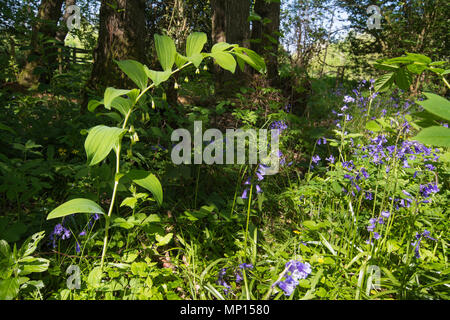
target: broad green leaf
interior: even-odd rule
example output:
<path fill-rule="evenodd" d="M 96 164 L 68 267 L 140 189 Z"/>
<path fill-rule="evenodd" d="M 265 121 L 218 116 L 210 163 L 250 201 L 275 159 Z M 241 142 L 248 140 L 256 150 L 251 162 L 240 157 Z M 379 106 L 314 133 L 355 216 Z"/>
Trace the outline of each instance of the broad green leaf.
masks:
<path fill-rule="evenodd" d="M 178 68 L 182 67 L 187 61 L 188 63 L 188 61 L 187 57 L 184 56 L 178 53 L 176 53 L 175 58 L 175 63 Z"/>
<path fill-rule="evenodd" d="M 37 273 L 46 271 L 48 269 L 50 261 L 46 259 L 42 258 L 35 258 L 29 256 L 25 258 L 20 260 L 20 274 L 21 276 L 30 274 L 31 273 L 37 272 Z"/>
<path fill-rule="evenodd" d="M 36 233 L 29 237 L 22 245 L 19 251 L 19 257 L 23 258 L 24 257 L 31 255 L 36 249 L 39 242 L 43 239 L 45 235 L 45 234 L 46 233 L 43 231 Z"/>
<path fill-rule="evenodd" d="M 125 206 L 127 206 L 133 209 L 135 208 L 137 203 L 137 199 L 133 197 L 128 197 L 124 199 L 120 205 L 120 207 Z"/>
<path fill-rule="evenodd" d="M 450 74 L 450 69 L 448 69 L 444 71 L 441 75 L 445 75 Z"/>
<path fill-rule="evenodd" d="M 131 170 L 127 175 L 133 182 L 151 192 L 158 203 L 161 205 L 163 201 L 163 194 L 162 187 L 160 181 L 156 177 L 156 176 L 144 170 Z"/>
<path fill-rule="evenodd" d="M 93 213 L 104 214 L 103 209 L 96 203 L 91 200 L 82 198 L 79 198 L 68 201 L 54 209 L 47 217 L 47 220 L 63 217 L 69 215 L 76 213 Z"/>
<path fill-rule="evenodd" d="M 262 17 L 256 13 L 257 12 L 252 11 L 247 19 L 248 22 L 255 21 L 261 21 L 262 19 Z"/>
<path fill-rule="evenodd" d="M 376 67 L 378 69 L 386 71 L 390 71 L 394 72 L 398 70 L 399 67 L 395 65 L 391 65 L 380 63 L 374 63 L 374 67 Z"/>
<path fill-rule="evenodd" d="M 99 287 L 100 285 L 103 274 L 102 273 L 101 267 L 98 266 L 98 267 L 93 268 L 89 274 L 87 279 L 87 283 L 90 287 L 95 288 Z"/>
<path fill-rule="evenodd" d="M 420 101 L 416 101 L 416 103 L 420 105 L 426 110 L 431 113 L 444 119 L 450 121 L 450 101 L 438 95 L 431 93 L 424 93 L 424 94 L 428 99 L 429 100 Z"/>
<path fill-rule="evenodd" d="M 88 104 L 88 109 L 90 112 L 94 112 L 96 108 L 100 105 L 104 104 L 104 102 L 102 99 L 101 101 L 95 100 L 90 100 Z"/>
<path fill-rule="evenodd" d="M 18 295 L 19 291 L 19 279 L 15 278 L 12 278 L 4 280 L 0 280 L 0 300 L 13 300 Z"/>
<path fill-rule="evenodd" d="M 174 41 L 169 37 L 165 35 L 161 35 L 155 34 L 154 38 L 155 40 L 155 44 L 158 58 L 162 67 L 164 71 L 171 71 L 175 61 L 176 49 Z"/>
<path fill-rule="evenodd" d="M 365 128 L 371 131 L 376 132 L 377 132 L 381 130 L 382 128 L 376 121 L 372 120 L 368 122 L 367 122 L 365 127 L 367 127 Z"/>
<path fill-rule="evenodd" d="M 193 63 L 193 65 L 197 68 L 198 68 L 203 60 L 204 56 L 203 55 L 199 53 L 200 54 L 195 54 L 191 56 L 187 57 L 187 60 Z"/>
<path fill-rule="evenodd" d="M 104 102 L 105 108 L 109 110 L 111 109 L 111 105 L 114 99 L 120 96 L 128 94 L 132 90 L 117 89 L 110 87 L 109 87 L 105 90 L 104 97 Z"/>
<path fill-rule="evenodd" d="M 199 32 L 194 32 L 188 36 L 186 44 L 186 55 L 187 57 L 191 57 L 196 54 L 200 54 L 203 49 L 203 48 L 207 41 L 207 37 L 205 33 Z"/>
<path fill-rule="evenodd" d="M 395 75 L 394 80 L 397 86 L 401 89 L 406 91 L 407 89 L 408 91 L 410 84 L 411 86 L 412 79 L 411 75 L 402 68 L 401 68 L 395 72 Z"/>
<path fill-rule="evenodd" d="M 132 99 L 129 99 L 121 97 L 117 97 L 112 101 L 111 106 L 113 108 L 120 112 L 123 116 L 126 116 L 133 104 Z"/>
<path fill-rule="evenodd" d="M 435 126 L 429 127 L 424 129 L 416 136 L 410 139 L 415 140 L 427 145 L 446 147 L 450 147 L 450 129 L 445 127 Z"/>
<path fill-rule="evenodd" d="M 214 52 L 216 53 L 211 53 L 210 56 L 214 58 L 216 63 L 224 69 L 225 69 L 233 73 L 235 72 L 236 66 L 237 65 L 235 60 L 233 56 L 229 53 L 223 52 Z"/>
<path fill-rule="evenodd" d="M 173 236 L 173 233 L 168 233 L 163 237 L 158 234 L 155 235 L 155 236 L 157 243 L 158 241 L 157 246 L 163 246 L 168 244 L 171 240 Z"/>
<path fill-rule="evenodd" d="M 147 86 L 148 78 L 144 69 L 144 67 L 140 62 L 133 60 L 126 60 L 118 61 L 114 60 L 118 65 L 121 70 L 142 90 L 144 90 Z"/>
<path fill-rule="evenodd" d="M 420 74 L 428 68 L 427 65 L 420 63 L 415 63 L 413 64 L 407 65 L 407 69 L 411 72 L 415 74 Z"/>
<path fill-rule="evenodd" d="M 157 86 L 161 83 L 167 81 L 170 77 L 172 73 L 170 70 L 161 72 L 162 71 L 156 71 L 146 68 L 146 72 L 149 78 L 151 79 L 155 86 Z"/>
<path fill-rule="evenodd" d="M 432 63 L 432 59 L 424 55 L 420 54 L 411 53 L 407 53 L 407 57 L 411 59 L 412 61 L 417 62 L 423 63 L 428 65 L 428 64 Z"/>
<path fill-rule="evenodd" d="M 395 73 L 391 72 L 393 73 L 389 73 L 382 76 L 375 81 L 375 85 L 374 88 L 376 92 L 382 92 L 390 88 L 393 83 Z"/>
<path fill-rule="evenodd" d="M 237 45 L 232 45 L 225 42 L 218 42 L 220 43 L 216 43 L 213 47 L 212 46 L 211 53 L 220 52 L 222 52 L 230 48 L 230 47 L 234 47 Z"/>
<path fill-rule="evenodd" d="M 256 70 L 261 73 L 265 73 L 266 71 L 266 65 L 263 58 L 260 56 L 255 52 L 251 50 L 246 48 L 236 47 L 233 53 L 234 54 L 238 57 L 244 61 Z"/>
<path fill-rule="evenodd" d="M 112 149 L 118 145 L 121 138 L 126 132 L 126 129 L 122 129 L 115 127 L 109 127 L 102 125 L 91 128 L 85 142 L 85 148 L 87 156 L 87 160 L 89 167 L 97 164 L 106 158 Z"/>

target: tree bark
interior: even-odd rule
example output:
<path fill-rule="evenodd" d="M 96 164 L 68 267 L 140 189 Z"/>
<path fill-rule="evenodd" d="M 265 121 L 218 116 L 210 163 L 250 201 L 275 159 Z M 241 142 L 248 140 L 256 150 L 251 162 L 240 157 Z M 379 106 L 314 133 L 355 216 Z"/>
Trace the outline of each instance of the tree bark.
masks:
<path fill-rule="evenodd" d="M 88 98 L 88 91 L 95 93 L 110 86 L 123 89 L 126 88 L 135 88 L 135 86 L 120 70 L 114 60 L 125 60 L 130 59 L 145 63 L 145 37 L 146 33 L 145 18 L 145 0 L 115 0 L 116 8 L 111 7 L 109 1 L 102 0 L 100 11 L 100 26 L 97 46 L 94 52 L 94 63 L 90 78 L 83 96 L 84 100 L 82 104 L 82 109 L 87 108 Z"/>
<path fill-rule="evenodd" d="M 57 23 L 61 16 L 61 11 L 63 0 L 42 0 L 38 10 L 38 13 L 36 21 L 32 28 L 31 51 L 28 57 L 28 61 L 19 76 L 18 79 L 19 84 L 28 87 L 34 86 L 39 82 L 48 83 L 50 82 L 55 65 L 57 52 L 54 43 L 48 42 L 49 39 L 55 39 L 57 31 Z M 38 67 L 42 68 L 39 75 L 35 72 Z"/>
<path fill-rule="evenodd" d="M 276 86 L 279 84 L 278 67 L 278 53 L 279 43 L 280 21 L 280 16 L 281 10 L 280 5 L 280 1 L 276 1 L 268 3 L 267 0 L 255 0 L 254 11 L 263 19 L 260 21 L 252 21 L 252 43 L 251 48 L 265 59 L 268 78 L 271 84 Z M 266 23 L 262 23 L 264 19 L 268 19 Z"/>
<path fill-rule="evenodd" d="M 248 21 L 250 10 L 251 0 L 211 0 L 212 18 L 212 38 L 213 44 L 220 42 L 226 42 L 232 44 L 238 44 L 241 46 L 249 48 L 250 29 L 250 25 Z M 228 71 L 220 70 L 218 67 L 214 69 L 216 80 L 216 91 L 220 92 L 229 90 L 225 85 L 226 82 L 231 80 L 232 77 Z M 240 70 L 236 70 L 236 74 L 233 79 L 236 80 L 244 80 L 245 76 Z"/>

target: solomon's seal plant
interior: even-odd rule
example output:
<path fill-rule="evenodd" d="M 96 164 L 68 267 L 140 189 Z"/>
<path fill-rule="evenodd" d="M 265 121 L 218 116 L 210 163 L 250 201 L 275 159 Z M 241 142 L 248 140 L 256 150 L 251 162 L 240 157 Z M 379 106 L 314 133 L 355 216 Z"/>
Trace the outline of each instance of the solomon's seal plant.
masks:
<path fill-rule="evenodd" d="M 252 50 L 223 42 L 215 44 L 209 53 L 202 52 L 208 38 L 205 33 L 192 33 L 187 39 L 185 56 L 177 52 L 174 41 L 170 37 L 162 35 L 155 35 L 155 42 L 158 59 L 162 67 L 162 71 L 151 70 L 146 66 L 134 60 L 116 61 L 120 69 L 138 86 L 134 89 L 119 89 L 110 87 L 105 90 L 103 101 L 91 100 L 87 108 L 92 112 L 101 104 L 108 110 L 114 109 L 120 113 L 119 126 L 113 127 L 102 125 L 95 126 L 89 130 L 85 143 L 88 166 L 94 166 L 102 162 L 114 149 L 115 157 L 115 176 L 110 204 L 106 213 L 100 205 L 88 199 L 82 198 L 73 199 L 59 206 L 48 215 L 47 219 L 54 219 L 77 213 L 99 214 L 105 217 L 106 223 L 100 266 L 102 271 L 108 244 L 108 233 L 117 192 L 121 178 L 126 177 L 134 183 L 150 191 L 159 205 L 163 203 L 163 193 L 161 184 L 157 177 L 153 174 L 144 170 L 132 169 L 126 172 L 121 169 L 121 158 L 122 140 L 124 136 L 129 135 L 132 144 L 138 143 L 139 139 L 129 119 L 133 112 L 140 108 L 145 108 L 144 104 L 147 94 L 181 70 L 193 65 L 197 71 L 205 58 L 213 58 L 220 67 L 234 73 L 238 64 L 242 71 L 246 63 L 260 72 L 265 72 L 266 67 L 264 61 Z M 151 97 L 153 108 L 154 103 Z"/>

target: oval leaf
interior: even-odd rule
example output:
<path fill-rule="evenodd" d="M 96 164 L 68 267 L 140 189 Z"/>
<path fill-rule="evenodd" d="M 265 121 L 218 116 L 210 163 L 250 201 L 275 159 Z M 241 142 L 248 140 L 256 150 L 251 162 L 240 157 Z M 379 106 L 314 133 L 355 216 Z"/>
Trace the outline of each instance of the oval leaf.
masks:
<path fill-rule="evenodd" d="M 164 71 L 171 71 L 173 65 L 175 61 L 176 49 L 174 41 L 169 36 L 155 34 L 154 38 L 155 40 L 155 44 L 158 58 L 162 67 Z"/>
<path fill-rule="evenodd" d="M 417 136 L 411 139 L 416 140 L 424 144 L 435 146 L 450 147 L 450 128 L 434 126 L 432 127 L 426 128 L 420 132 Z"/>
<path fill-rule="evenodd" d="M 115 61 L 123 72 L 142 90 L 146 88 L 148 80 L 148 78 L 145 72 L 144 67 L 142 64 L 137 61 L 133 60 L 125 60 L 121 61 Z"/>
<path fill-rule="evenodd" d="M 203 49 L 203 48 L 207 41 L 207 37 L 205 33 L 199 32 L 194 32 L 188 36 L 186 44 L 186 53 L 187 57 L 190 57 L 196 54 L 200 54 Z"/>
<path fill-rule="evenodd" d="M 156 176 L 144 170 L 131 170 L 127 175 L 133 182 L 142 187 L 146 189 L 152 193 L 159 205 L 161 205 L 163 201 L 163 194 L 162 187 L 160 181 L 156 177 Z"/>
<path fill-rule="evenodd" d="M 122 129 L 115 127 L 109 127 L 100 125 L 95 127 L 90 130 L 85 142 L 85 148 L 87 155 L 87 161 L 89 166 L 92 166 L 100 162 L 107 157 L 113 147 L 119 144 L 119 139 L 126 133 L 127 129 Z"/>
<path fill-rule="evenodd" d="M 416 101 L 416 103 L 420 105 L 426 110 L 431 113 L 444 119 L 450 121 L 450 102 L 446 99 L 438 95 L 431 93 L 424 93 L 424 94 L 428 99 L 429 100 L 420 101 Z"/>
<path fill-rule="evenodd" d="M 47 216 L 47 220 L 63 217 L 69 215 L 76 213 L 92 213 L 104 214 L 103 209 L 96 203 L 91 200 L 82 198 L 77 198 L 64 203 L 55 209 Z"/>
<path fill-rule="evenodd" d="M 114 99 L 120 96 L 125 95 L 132 91 L 132 90 L 117 89 L 110 87 L 109 87 L 105 90 L 104 97 L 104 102 L 105 108 L 109 110 L 111 109 L 111 105 Z"/>
<path fill-rule="evenodd" d="M 235 72 L 236 66 L 237 65 L 236 61 L 233 56 L 229 53 L 223 52 L 214 52 L 216 53 L 211 53 L 210 56 L 214 58 L 216 63 L 224 69 L 225 69 L 233 73 Z"/>

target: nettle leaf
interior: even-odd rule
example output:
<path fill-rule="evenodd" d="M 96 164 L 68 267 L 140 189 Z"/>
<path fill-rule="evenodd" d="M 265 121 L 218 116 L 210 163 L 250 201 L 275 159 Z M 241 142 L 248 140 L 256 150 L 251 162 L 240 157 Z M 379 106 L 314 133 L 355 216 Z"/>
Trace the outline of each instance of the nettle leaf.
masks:
<path fill-rule="evenodd" d="M 66 202 L 55 209 L 47 216 L 47 220 L 63 217 L 69 215 L 76 213 L 89 213 L 93 214 L 96 213 L 101 214 L 105 214 L 102 208 L 96 203 L 91 200 L 82 198 L 78 198 Z"/>
<path fill-rule="evenodd" d="M 103 125 L 99 125 L 89 130 L 88 136 L 85 142 L 85 148 L 87 156 L 87 160 L 89 167 L 97 164 L 106 158 L 112 149 L 118 145 L 122 136 L 127 132 L 127 130 L 115 127 L 108 127 Z"/>
<path fill-rule="evenodd" d="M 163 201 L 163 192 L 162 187 L 160 182 L 156 176 L 144 170 L 131 170 L 127 175 L 133 182 L 151 192 L 160 206 Z"/>
<path fill-rule="evenodd" d="M 214 52 L 216 53 L 211 53 L 210 56 L 214 58 L 216 63 L 224 69 L 234 73 L 236 68 L 237 63 L 233 56 L 229 53 L 223 52 Z"/>
<path fill-rule="evenodd" d="M 142 90 L 144 90 L 147 86 L 148 78 L 143 65 L 139 62 L 134 60 L 128 60 L 118 61 L 114 60 L 118 65 L 121 70 Z"/>
<path fill-rule="evenodd" d="M 104 96 L 104 100 L 103 98 L 104 104 L 106 109 L 110 110 L 111 109 L 111 105 L 114 99 L 115 99 L 120 96 L 125 95 L 131 92 L 132 90 L 117 89 L 110 87 L 108 87 L 105 91 Z"/>
<path fill-rule="evenodd" d="M 394 74 L 393 72 L 384 75 L 377 79 L 375 82 L 374 88 L 376 92 L 382 92 L 390 88 L 394 81 L 395 72 Z"/>
<path fill-rule="evenodd" d="M 415 140 L 427 145 L 446 147 L 450 147 L 450 129 L 445 127 L 438 126 L 429 127 L 424 129 L 416 136 L 410 139 Z"/>
<path fill-rule="evenodd" d="M 155 44 L 158 58 L 162 67 L 164 71 L 171 71 L 175 61 L 176 49 L 174 41 L 169 37 L 165 35 L 161 35 L 155 34 L 154 38 L 155 40 Z"/>
<path fill-rule="evenodd" d="M 191 57 L 196 54 L 200 54 L 203 49 L 203 48 L 207 41 L 207 37 L 205 33 L 199 32 L 194 32 L 188 36 L 186 44 L 186 55 L 187 57 Z"/>
<path fill-rule="evenodd" d="M 382 128 L 376 121 L 372 120 L 368 122 L 367 121 L 365 128 L 373 132 L 378 132 L 382 130 Z"/>
<path fill-rule="evenodd" d="M 394 80 L 397 86 L 401 89 L 406 91 L 407 89 L 408 91 L 410 84 L 411 86 L 412 79 L 411 75 L 402 68 L 395 72 Z"/>
<path fill-rule="evenodd" d="M 167 81 L 170 77 L 172 73 L 170 70 L 166 71 L 156 71 L 146 68 L 146 72 L 149 78 L 151 79 L 155 86 L 157 86 L 163 82 Z"/>
<path fill-rule="evenodd" d="M 431 93 L 424 93 L 424 94 L 428 99 L 429 100 L 420 101 L 416 101 L 416 103 L 420 105 L 426 110 L 431 113 L 444 119 L 450 121 L 450 101 L 438 95 Z"/>

